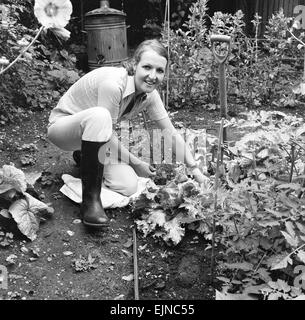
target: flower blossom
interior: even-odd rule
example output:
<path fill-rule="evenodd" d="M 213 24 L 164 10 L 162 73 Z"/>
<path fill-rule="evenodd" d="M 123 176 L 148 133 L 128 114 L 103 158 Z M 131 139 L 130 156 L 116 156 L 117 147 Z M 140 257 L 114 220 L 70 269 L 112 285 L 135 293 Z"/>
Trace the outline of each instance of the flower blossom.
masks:
<path fill-rule="evenodd" d="M 3 55 L 0 59 L 0 65 L 4 66 L 9 64 L 9 60 L 5 57 Z"/>
<path fill-rule="evenodd" d="M 22 39 L 17 41 L 17 44 L 20 46 L 26 46 L 30 44 L 28 43 L 30 43 L 27 39 L 23 38 Z"/>
<path fill-rule="evenodd" d="M 57 36 L 58 36 L 64 40 L 66 40 L 70 38 L 70 31 L 66 30 L 68 29 L 62 28 L 52 28 L 52 32 Z"/>
<path fill-rule="evenodd" d="M 295 20 L 292 26 L 293 29 L 295 29 L 299 30 L 301 27 L 300 21 L 296 20 Z"/>
<path fill-rule="evenodd" d="M 34 13 L 38 20 L 41 24 L 43 26 L 47 29 L 52 28 L 64 28 L 68 23 L 70 19 L 72 12 L 72 5 L 70 0 L 35 0 Z"/>

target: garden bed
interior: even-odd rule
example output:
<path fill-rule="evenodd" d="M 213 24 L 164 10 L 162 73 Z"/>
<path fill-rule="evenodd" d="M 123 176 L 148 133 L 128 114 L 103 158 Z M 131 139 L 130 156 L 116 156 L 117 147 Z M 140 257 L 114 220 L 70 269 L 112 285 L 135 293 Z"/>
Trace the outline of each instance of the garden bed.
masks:
<path fill-rule="evenodd" d="M 140 299 L 214 299 L 218 300 L 255 299 L 304 299 L 305 229 L 304 217 L 305 167 L 304 83 L 299 65 L 283 62 L 283 58 L 303 57 L 304 37 L 299 24 L 280 10 L 269 19 L 263 39 L 257 39 L 261 18 L 256 14 L 253 23 L 255 38 L 249 38 L 244 32 L 244 15 L 240 10 L 233 15 L 217 12 L 211 19 L 209 29 L 206 23 L 207 0 L 198 0 L 191 8 L 183 30 L 171 30 L 160 39 L 171 50 L 170 78 L 160 87 L 162 99 L 168 91 L 170 116 L 176 127 L 187 134 L 198 135 L 207 142 L 204 152 L 197 150 L 199 167 L 210 176 L 211 183 L 204 188 L 193 181 L 183 166 L 157 165 L 157 179 L 142 194 L 140 198 L 124 208 L 108 210 L 111 221 L 109 230 L 90 234 L 80 222 L 79 207 L 60 193 L 63 172 L 79 177 L 78 169 L 73 162 L 71 153 L 58 150 L 46 138 L 47 121 L 50 109 L 58 99 L 83 73 L 75 68 L 75 46 L 58 49 L 58 44 L 51 46 L 48 40 L 31 47 L 44 28 L 19 27 L 18 23 L 32 15 L 32 9 L 24 4 L 15 12 L 16 7 L 10 2 L 8 19 L 0 24 L 2 41 L 6 44 L 1 62 L 1 95 L 0 125 L 13 124 L 0 128 L 1 173 L 0 190 L 0 259 L 1 271 L 8 270 L 8 284 L 0 289 L 0 299 L 106 299 L 129 300 L 135 297 L 132 242 L 133 226 L 137 225 L 140 293 Z M 218 66 L 211 52 L 211 36 L 216 34 L 231 35 L 232 44 L 227 63 L 229 119 L 224 123 L 228 131 L 228 141 L 222 141 L 218 101 Z M 16 64 L 8 62 L 30 41 L 27 54 Z M 138 121 L 134 128 L 142 128 L 143 124 Z M 139 151 L 133 141 L 131 146 L 135 152 Z M 27 8 L 23 19 L 18 15 Z M 1 275 L 1 282 L 6 281 L 6 275 Z"/>
<path fill-rule="evenodd" d="M 52 216 L 41 223 L 35 241 L 29 241 L 10 223 L 2 226 L 2 233 L 7 236 L 1 240 L 0 263 L 9 269 L 9 289 L 0 291 L 3 299 L 134 299 L 132 231 L 135 221 L 141 221 L 141 216 L 129 206 L 124 208 L 108 210 L 111 220 L 110 228 L 107 232 L 89 233 L 79 221 L 79 207 L 59 192 L 62 183 L 61 176 L 64 172 L 79 177 L 78 169 L 74 164 L 70 153 L 60 151 L 46 140 L 47 112 L 33 114 L 32 118 L 0 130 L 1 152 L 0 166 L 11 162 L 24 171 L 40 174 L 40 178 L 36 183 L 32 194 L 55 210 Z M 253 277 L 253 266 L 250 262 L 254 253 L 260 276 L 272 276 L 269 281 L 286 281 L 289 291 L 293 284 L 294 276 L 292 267 L 297 265 L 297 256 L 293 252 L 294 245 L 300 247 L 301 243 L 294 243 L 286 234 L 292 232 L 287 222 L 280 226 L 281 219 L 270 220 L 270 213 L 262 212 L 254 218 L 257 224 L 253 234 L 247 233 L 240 239 L 236 230 L 230 230 L 232 214 L 228 212 L 217 219 L 215 255 L 212 261 L 210 220 L 203 219 L 205 232 L 198 233 L 195 228 L 185 228 L 185 233 L 176 244 L 157 235 L 153 229 L 144 238 L 142 225 L 138 223 L 138 245 L 139 287 L 140 299 L 195 299 L 204 300 L 215 299 L 216 291 L 219 299 L 225 297 L 218 294 L 222 291 L 235 296 L 226 296 L 229 299 L 236 299 L 236 293 L 243 299 L 253 297 L 241 292 L 243 279 Z M 176 126 L 186 126 L 192 129 L 209 129 L 217 135 L 219 127 L 217 123 L 218 111 L 202 112 L 202 108 L 194 108 L 191 113 L 183 110 L 173 113 L 173 120 Z M 171 166 L 163 165 L 158 167 L 158 175 L 155 180 L 161 190 L 170 182 L 174 180 Z M 249 207 L 246 203 L 243 210 L 237 203 L 233 208 L 237 226 L 244 233 L 248 223 L 241 213 Z M 279 224 L 279 230 L 273 229 L 273 236 L 277 243 L 271 252 L 265 236 L 267 232 L 271 232 L 274 224 Z M 239 127 L 229 131 L 230 140 L 238 140 L 245 135 Z M 271 261 L 272 251 L 275 247 L 282 259 Z M 231 177 L 236 183 L 242 173 L 230 170 Z M 285 257 L 287 265 L 276 268 L 270 275 L 270 266 L 285 262 Z M 255 233 L 263 241 L 256 247 L 253 237 Z M 261 279 L 257 282 L 257 275 L 251 281 L 269 287 Z M 261 287 L 253 296 L 262 300 Z M 275 286 L 269 293 L 275 294 L 279 288 Z M 288 239 L 280 238 L 280 229 Z M 294 109 L 293 114 L 298 115 L 300 110 Z M 215 264 L 215 269 L 210 268 L 213 260 Z M 222 176 L 222 183 L 227 184 L 226 179 Z M 223 236 L 228 236 L 227 240 L 223 242 Z M 254 252 L 249 255 L 251 245 Z M 261 229 L 255 230 L 261 224 Z"/>
<path fill-rule="evenodd" d="M 0 248 L 0 264 L 7 266 L 9 273 L 8 289 L 0 291 L 2 299 L 73 299 L 96 299 L 100 300 L 117 299 L 134 299 L 134 284 L 130 276 L 133 272 L 132 245 L 132 229 L 135 218 L 130 207 L 108 210 L 111 220 L 109 232 L 89 233 L 79 221 L 79 206 L 59 192 L 62 185 L 61 174 L 66 173 L 79 177 L 79 172 L 72 159 L 71 153 L 61 151 L 46 140 L 46 131 L 48 112 L 35 114 L 23 122 L 0 129 L 0 144 L 1 152 L 0 167 L 11 162 L 25 172 L 34 172 L 43 174 L 35 185 L 36 196 L 45 203 L 49 203 L 54 209 L 52 217 L 41 223 L 35 240 L 31 241 L 17 232 L 16 227 L 10 222 L 2 232 L 14 234 L 13 238 Z M 211 285 L 209 253 L 205 252 L 206 240 L 196 232 L 188 231 L 182 242 L 175 246 L 170 246 L 151 237 L 145 238 L 138 230 L 139 299 L 213 299 L 215 292 Z M 167 178 L 159 176 L 159 183 L 165 183 Z M 192 116 L 187 120 L 192 122 Z"/>

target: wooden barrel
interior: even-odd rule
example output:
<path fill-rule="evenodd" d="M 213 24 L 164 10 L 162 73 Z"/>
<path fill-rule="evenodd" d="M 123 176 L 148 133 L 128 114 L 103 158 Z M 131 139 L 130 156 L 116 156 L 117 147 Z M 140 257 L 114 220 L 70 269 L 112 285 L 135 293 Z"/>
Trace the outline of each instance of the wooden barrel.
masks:
<path fill-rule="evenodd" d="M 92 70 L 102 66 L 115 66 L 128 59 L 127 52 L 127 36 L 125 19 L 126 21 L 126 15 L 124 12 L 104 6 L 103 7 L 96 9 L 85 14 L 85 29 L 87 33 L 87 37 L 88 45 L 87 43 L 88 61 L 89 69 Z"/>

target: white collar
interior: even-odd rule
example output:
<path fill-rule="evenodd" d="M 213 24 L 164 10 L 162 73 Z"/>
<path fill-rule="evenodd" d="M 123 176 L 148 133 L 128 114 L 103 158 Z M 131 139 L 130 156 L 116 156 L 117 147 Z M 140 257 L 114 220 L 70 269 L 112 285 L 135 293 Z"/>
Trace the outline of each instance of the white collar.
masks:
<path fill-rule="evenodd" d="M 129 76 L 128 74 L 127 79 L 126 86 L 123 94 L 123 98 L 124 98 L 130 95 L 135 93 L 135 89 L 134 76 Z"/>

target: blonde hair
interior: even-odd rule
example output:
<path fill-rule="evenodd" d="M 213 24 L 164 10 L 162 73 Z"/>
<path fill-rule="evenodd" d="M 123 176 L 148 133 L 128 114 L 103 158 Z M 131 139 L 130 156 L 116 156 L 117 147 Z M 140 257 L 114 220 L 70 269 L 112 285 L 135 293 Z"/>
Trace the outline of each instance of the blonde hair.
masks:
<path fill-rule="evenodd" d="M 132 58 L 125 62 L 123 62 L 123 66 L 125 67 L 128 72 L 129 76 L 134 74 L 134 64 L 138 64 L 141 59 L 143 53 L 148 50 L 152 50 L 159 54 L 160 56 L 164 57 L 168 62 L 168 54 L 167 49 L 163 46 L 161 42 L 160 42 L 156 39 L 151 39 L 143 41 L 139 44 L 134 53 Z"/>

